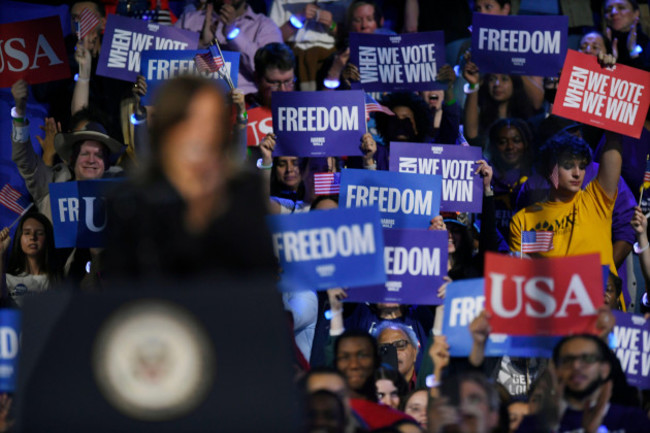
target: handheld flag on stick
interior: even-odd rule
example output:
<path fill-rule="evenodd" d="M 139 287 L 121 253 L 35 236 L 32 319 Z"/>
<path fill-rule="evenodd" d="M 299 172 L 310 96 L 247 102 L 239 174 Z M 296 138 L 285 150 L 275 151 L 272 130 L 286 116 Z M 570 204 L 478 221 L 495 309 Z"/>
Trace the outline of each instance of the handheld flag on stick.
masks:
<path fill-rule="evenodd" d="M 388 115 L 393 116 L 396 114 L 388 108 L 380 104 L 369 94 L 365 92 L 365 101 L 366 117 L 368 117 L 368 113 L 373 112 L 381 112 Z"/>
<path fill-rule="evenodd" d="M 10 228 L 14 226 L 27 212 L 33 205 L 34 204 L 33 202 L 29 204 L 22 212 L 8 227 Z"/>
<path fill-rule="evenodd" d="M 13 188 L 7 183 L 0 191 L 0 203 L 9 209 L 18 214 L 22 215 L 30 206 L 27 206 L 27 199 L 23 199 L 21 193 Z"/>
<path fill-rule="evenodd" d="M 218 72 L 223 65 L 223 61 L 219 62 L 209 53 L 197 54 L 193 57 L 197 68 L 201 72 Z"/>
<path fill-rule="evenodd" d="M 641 206 L 642 199 L 644 190 L 650 187 L 650 155 L 647 155 L 646 160 L 646 166 L 644 174 L 643 182 L 640 189 L 640 196 L 638 205 Z"/>
<path fill-rule="evenodd" d="M 84 8 L 81 12 L 77 21 L 76 24 L 78 40 L 81 40 L 87 36 L 91 31 L 95 29 L 100 22 L 98 18 L 94 12 L 87 8 Z"/>
<path fill-rule="evenodd" d="M 220 47 L 216 38 L 215 38 L 212 43 L 209 47 L 209 49 L 215 60 L 215 62 L 220 63 L 223 68 L 225 73 L 223 73 L 224 77 L 232 91 L 235 88 L 230 77 L 230 71 L 225 64 L 223 56 Z"/>
<path fill-rule="evenodd" d="M 553 231 L 523 231 L 521 237 L 521 252 L 524 253 L 547 252 L 553 250 Z"/>
<path fill-rule="evenodd" d="M 327 172 L 323 173 L 314 173 L 314 189 L 315 195 L 328 195 L 339 194 L 340 190 L 340 177 L 341 173 L 334 173 Z"/>

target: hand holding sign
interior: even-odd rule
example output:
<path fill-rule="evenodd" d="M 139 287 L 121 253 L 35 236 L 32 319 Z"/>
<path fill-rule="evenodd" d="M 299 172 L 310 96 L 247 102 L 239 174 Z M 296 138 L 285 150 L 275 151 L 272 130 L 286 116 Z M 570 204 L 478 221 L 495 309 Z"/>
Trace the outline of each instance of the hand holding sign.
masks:
<path fill-rule="evenodd" d="M 3 257 L 2 257 L 9 247 L 11 239 L 9 231 L 9 227 L 4 227 L 0 233 L 0 260 L 4 260 Z M 0 269 L 1 267 L 1 262 L 0 264 Z"/>
<path fill-rule="evenodd" d="M 91 74 L 92 65 L 92 61 L 91 44 L 89 40 L 91 36 L 87 36 L 87 37 L 77 42 L 74 56 L 75 60 L 79 66 L 79 71 L 78 76 L 77 83 L 84 82 L 89 82 Z"/>
<path fill-rule="evenodd" d="M 464 78 L 469 84 L 474 86 L 478 85 L 480 80 L 479 69 L 475 63 L 471 61 L 471 52 L 467 51 L 464 55 L 465 62 L 462 73 Z"/>
<path fill-rule="evenodd" d="M 374 159 L 377 149 L 377 144 L 376 142 L 370 133 L 366 133 L 362 136 L 360 148 L 363 154 L 363 164 L 364 168 L 369 168 L 373 166 L 377 167 Z"/>
<path fill-rule="evenodd" d="M 269 132 L 264 138 L 260 144 L 260 149 L 262 156 L 262 164 L 265 166 L 270 166 L 273 162 L 273 158 L 272 154 L 276 144 L 276 139 L 275 134 Z"/>
<path fill-rule="evenodd" d="M 26 113 L 26 109 L 28 93 L 28 84 L 25 80 L 21 79 L 13 84 L 11 88 L 11 92 L 14 99 L 15 113 L 20 117 L 24 117 Z"/>

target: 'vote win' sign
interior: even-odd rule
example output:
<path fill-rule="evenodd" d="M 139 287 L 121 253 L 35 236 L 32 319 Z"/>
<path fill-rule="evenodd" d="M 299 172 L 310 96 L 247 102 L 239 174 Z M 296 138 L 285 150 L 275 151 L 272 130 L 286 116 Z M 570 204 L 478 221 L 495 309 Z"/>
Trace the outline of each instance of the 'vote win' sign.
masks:
<path fill-rule="evenodd" d="M 444 230 L 426 230 L 384 229 L 384 257 L 385 269 L 388 281 L 383 286 L 359 287 L 348 291 L 347 301 L 356 302 L 385 302 L 405 304 L 430 305 L 438 305 L 443 301 L 437 295 L 438 288 L 444 283 L 447 267 L 448 233 Z"/>
<path fill-rule="evenodd" d="M 596 57 L 570 50 L 567 54 L 553 107 L 553 114 L 637 138 L 641 137 L 641 133 L 650 102 L 650 92 L 648 88 L 650 81 L 650 73 L 637 69 L 618 64 L 611 69 L 600 66 Z"/>
<path fill-rule="evenodd" d="M 279 286 L 282 291 L 321 290 L 337 287 L 352 287 L 376 284 L 382 284 L 386 281 L 383 258 L 383 237 L 379 222 L 379 215 L 375 206 L 357 209 L 338 209 L 288 215 L 274 215 L 267 218 L 272 234 L 273 248 L 282 268 Z"/>
<path fill-rule="evenodd" d="M 442 88 L 441 84 L 436 82 L 439 68 L 445 63 L 444 31 L 394 35 L 350 33 L 350 62 L 358 67 L 360 75 L 360 82 L 352 83 L 354 88 L 362 88 L 367 92 L 380 91 L 407 91 L 430 90 Z"/>
<path fill-rule="evenodd" d="M 110 188 L 116 185 L 120 181 L 106 180 L 96 180 L 50 183 L 50 199 L 55 241 L 56 248 L 80 247 L 85 248 L 103 247 L 105 243 L 105 232 L 107 221 L 106 195 Z"/>
<path fill-rule="evenodd" d="M 414 228 L 425 229 L 429 227 L 431 218 L 439 214 L 440 206 L 440 176 L 435 176 L 356 169 L 343 169 L 341 176 L 341 182 L 339 204 L 347 208 L 370 206 L 378 206 L 381 216 L 381 223 L 384 228 Z"/>
<path fill-rule="evenodd" d="M 647 321 L 644 317 L 614 310 L 613 313 L 616 319 L 616 325 L 613 329 L 615 345 L 614 351 L 620 362 L 627 379 L 630 384 L 641 389 L 650 389 L 650 321 Z"/>
<path fill-rule="evenodd" d="M 393 142 L 391 148 L 389 167 L 390 171 L 442 176 L 442 193 L 440 209 L 444 211 L 473 212 L 481 212 L 483 192 L 482 181 L 480 175 L 475 174 L 477 160 L 482 159 L 480 148 L 474 147 L 451 145 L 430 145 L 418 143 Z"/>
<path fill-rule="evenodd" d="M 98 62 L 97 71 L 98 75 L 134 82 L 141 69 L 141 52 L 149 50 L 178 50 L 197 49 L 199 33 L 168 26 L 160 25 L 155 23 L 116 15 L 109 15 L 107 21 L 101 50 Z"/>

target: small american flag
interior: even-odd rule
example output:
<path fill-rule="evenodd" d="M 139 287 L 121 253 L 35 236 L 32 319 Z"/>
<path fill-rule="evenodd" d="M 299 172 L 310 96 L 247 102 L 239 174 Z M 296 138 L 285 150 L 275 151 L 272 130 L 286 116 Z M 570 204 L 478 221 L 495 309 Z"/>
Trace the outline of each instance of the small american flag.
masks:
<path fill-rule="evenodd" d="M 195 63 L 197 68 L 200 72 L 217 72 L 223 65 L 223 61 L 220 56 L 217 58 L 221 59 L 221 63 L 217 62 L 216 58 L 213 57 L 211 53 L 204 53 L 202 54 L 196 54 L 194 58 Z"/>
<path fill-rule="evenodd" d="M 553 231 L 523 231 L 521 239 L 521 252 L 524 253 L 547 252 L 553 249 Z"/>
<path fill-rule="evenodd" d="M 79 20 L 77 23 L 77 27 L 78 39 L 81 40 L 87 36 L 91 31 L 95 29 L 100 22 L 98 18 L 94 12 L 87 8 L 84 8 L 81 12 L 79 16 Z"/>
<path fill-rule="evenodd" d="M 0 191 L 0 203 L 9 209 L 18 214 L 22 214 L 29 204 L 27 199 L 22 197 L 21 193 L 13 188 L 7 183 Z"/>
<path fill-rule="evenodd" d="M 220 51 L 215 43 L 209 46 L 210 53 L 212 54 L 212 55 L 216 64 L 217 64 L 219 68 L 223 67 L 225 64 L 223 57 L 221 56 Z"/>
<path fill-rule="evenodd" d="M 314 185 L 315 195 L 326 195 L 339 194 L 340 188 L 340 173 L 323 172 L 325 173 L 314 173 Z"/>
<path fill-rule="evenodd" d="M 366 93 L 365 96 L 365 105 L 366 113 L 375 112 L 381 112 L 391 116 L 396 115 L 390 109 L 378 103 L 370 94 Z"/>
<path fill-rule="evenodd" d="M 650 182 L 650 160 L 647 160 L 646 165 L 643 181 L 644 183 L 649 182 Z"/>

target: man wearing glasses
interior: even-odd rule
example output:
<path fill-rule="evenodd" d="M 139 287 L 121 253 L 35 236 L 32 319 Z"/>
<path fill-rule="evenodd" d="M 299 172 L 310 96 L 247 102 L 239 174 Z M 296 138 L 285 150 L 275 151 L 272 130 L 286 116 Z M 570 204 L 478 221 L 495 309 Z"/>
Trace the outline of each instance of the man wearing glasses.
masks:
<path fill-rule="evenodd" d="M 541 411 L 534 416 L 525 418 L 517 431 L 539 431 L 539 426 L 544 424 L 556 433 L 575 431 L 598 432 L 604 431 L 631 432 L 650 432 L 650 420 L 639 407 L 618 405 L 610 402 L 612 398 L 616 399 L 617 394 L 630 392 L 614 355 L 604 341 L 593 335 L 583 334 L 564 338 L 555 347 L 553 353 L 553 388 L 545 398 L 546 402 Z"/>
<path fill-rule="evenodd" d="M 415 389 L 416 383 L 416 360 L 419 347 L 419 343 L 413 330 L 403 324 L 390 322 L 384 322 L 378 326 L 376 332 L 377 340 L 380 352 L 389 346 L 393 346 L 397 353 L 398 369 L 409 386 L 409 391 Z"/>
<path fill-rule="evenodd" d="M 294 71 L 295 65 L 295 57 L 292 51 L 287 45 L 280 43 L 270 43 L 261 48 L 256 52 L 254 60 L 255 64 L 255 75 L 258 92 L 247 96 L 247 108 L 253 108 L 261 106 L 271 109 L 271 96 L 273 91 L 293 91 L 295 87 L 296 79 Z"/>

